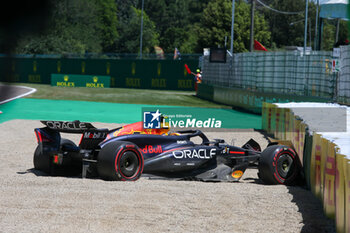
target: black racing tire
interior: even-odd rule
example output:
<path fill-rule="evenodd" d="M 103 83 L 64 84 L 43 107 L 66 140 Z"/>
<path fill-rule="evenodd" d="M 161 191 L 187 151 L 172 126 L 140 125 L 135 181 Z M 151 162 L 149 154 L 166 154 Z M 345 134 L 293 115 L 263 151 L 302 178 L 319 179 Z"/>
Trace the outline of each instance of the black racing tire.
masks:
<path fill-rule="evenodd" d="M 69 163 L 68 166 L 61 167 L 61 168 L 56 166 L 52 163 L 52 159 L 50 155 L 49 148 L 46 148 L 46 149 L 42 146 L 38 145 L 34 153 L 33 164 L 34 162 L 34 169 L 39 170 L 51 175 L 55 175 L 63 173 L 73 174 L 77 173 L 76 168 L 73 164 Z M 70 140 L 62 138 L 60 142 L 60 150 L 66 146 L 75 146 L 76 148 L 76 144 Z"/>
<path fill-rule="evenodd" d="M 75 146 L 76 148 L 76 144 L 72 141 L 68 139 L 62 138 L 61 137 L 60 146 L 61 148 L 65 146 Z"/>
<path fill-rule="evenodd" d="M 295 185 L 297 181 L 301 171 L 301 167 L 299 159 L 294 150 L 287 146 L 279 145 L 274 145 L 265 149 L 261 154 L 259 161 L 258 168 L 259 172 L 258 174 L 260 179 L 266 184 L 270 185 L 274 184 Z"/>
<path fill-rule="evenodd" d="M 75 163 L 79 163 L 77 164 L 81 165 L 82 157 L 78 151 L 72 151 L 71 147 L 72 148 L 78 148 L 76 144 L 72 141 L 68 139 L 62 138 L 60 144 L 60 150 L 64 152 L 64 151 L 68 151 L 71 159 L 71 162 Z"/>
<path fill-rule="evenodd" d="M 49 155 L 44 153 L 43 152 L 43 147 L 39 145 L 38 145 L 35 150 L 33 160 L 34 165 L 34 169 L 41 171 L 42 171 L 49 174 L 51 170 L 51 160 Z"/>
<path fill-rule="evenodd" d="M 79 152 L 73 152 L 66 148 L 74 148 L 78 146 L 72 141 L 68 139 L 62 138 L 61 137 L 60 146 L 60 151 L 64 152 L 68 150 L 69 157 L 64 158 L 64 163 L 60 166 L 55 165 L 53 166 L 54 170 L 52 171 L 56 174 L 53 175 L 63 175 L 74 176 L 80 174 L 82 165 L 81 164 L 81 156 Z"/>
<path fill-rule="evenodd" d="M 142 153 L 136 145 L 130 142 L 119 141 L 115 141 L 109 143 L 102 148 L 98 155 L 97 162 L 97 171 L 99 175 L 103 179 L 107 180 L 120 181 L 134 181 L 140 178 L 143 170 L 144 165 L 144 161 Z"/>

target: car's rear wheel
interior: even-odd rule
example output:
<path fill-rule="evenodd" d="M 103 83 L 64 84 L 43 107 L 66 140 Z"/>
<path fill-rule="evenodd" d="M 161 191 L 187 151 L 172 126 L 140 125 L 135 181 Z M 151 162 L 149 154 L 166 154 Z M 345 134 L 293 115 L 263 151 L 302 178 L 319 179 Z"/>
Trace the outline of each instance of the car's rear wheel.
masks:
<path fill-rule="evenodd" d="M 43 147 L 39 145 L 38 145 L 35 150 L 33 160 L 34 168 L 37 170 L 39 170 L 49 174 L 51 169 L 51 163 L 50 156 L 44 153 L 43 152 Z"/>
<path fill-rule="evenodd" d="M 54 149 L 49 146 L 42 146 L 38 145 L 34 153 L 33 163 L 36 170 L 39 170 L 51 175 L 76 175 L 80 173 L 81 166 L 79 162 L 78 164 L 76 160 L 73 164 L 72 158 L 78 157 L 79 153 L 75 152 L 69 152 L 69 157 L 64 157 L 64 163 L 60 165 L 53 164 L 52 155 L 52 151 L 57 152 L 58 148 Z M 65 148 L 77 147 L 75 143 L 68 139 L 61 138 L 59 151 L 62 152 L 66 151 Z"/>
<path fill-rule="evenodd" d="M 277 184 L 294 185 L 299 177 L 300 171 L 300 163 L 298 157 L 293 149 L 286 146 L 277 145 L 273 145 L 265 149 L 262 153 L 260 158 L 258 167 L 259 171 L 259 178 L 266 184 Z"/>
<path fill-rule="evenodd" d="M 62 138 L 60 142 L 60 151 L 63 153 L 67 153 L 64 158 L 63 160 L 63 164 L 59 165 L 54 165 L 53 168 L 54 175 L 62 175 L 75 176 L 80 174 L 81 172 L 81 156 L 78 151 L 80 150 L 74 149 L 72 151 L 72 148 L 77 148 L 77 145 L 72 141 L 68 139 Z"/>
<path fill-rule="evenodd" d="M 125 142 L 117 141 L 115 142 L 111 142 L 104 146 L 98 154 L 97 171 L 100 177 L 107 180 L 112 180 L 133 181 L 139 179 L 141 175 L 143 170 L 144 162 L 143 157 L 138 147 L 134 144 L 130 142 Z"/>

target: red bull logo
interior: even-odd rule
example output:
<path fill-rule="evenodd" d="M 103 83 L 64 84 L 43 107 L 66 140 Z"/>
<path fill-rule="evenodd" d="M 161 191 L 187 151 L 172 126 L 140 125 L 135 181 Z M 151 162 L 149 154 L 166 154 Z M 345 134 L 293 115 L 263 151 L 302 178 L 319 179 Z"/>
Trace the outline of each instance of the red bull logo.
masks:
<path fill-rule="evenodd" d="M 162 145 L 151 146 L 153 145 L 147 145 L 143 148 L 141 148 L 142 153 L 149 154 L 156 153 L 154 154 L 159 154 L 163 152 L 163 150 L 161 146 Z"/>

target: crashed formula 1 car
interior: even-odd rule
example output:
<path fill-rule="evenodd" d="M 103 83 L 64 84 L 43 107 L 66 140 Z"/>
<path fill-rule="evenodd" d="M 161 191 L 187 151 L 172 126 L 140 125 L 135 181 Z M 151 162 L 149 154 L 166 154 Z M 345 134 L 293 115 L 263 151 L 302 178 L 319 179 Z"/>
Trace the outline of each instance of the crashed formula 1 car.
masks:
<path fill-rule="evenodd" d="M 300 175 L 300 162 L 294 150 L 288 146 L 271 144 L 262 152 L 258 143 L 251 139 L 242 147 L 238 147 L 226 144 L 223 140 L 217 139 L 211 141 L 199 130 L 180 131 L 172 133 L 167 129 L 143 129 L 142 121 L 111 130 L 96 128 L 89 123 L 77 121 L 68 122 L 58 121 L 41 121 L 46 127 L 34 129 L 38 143 L 34 155 L 34 168 L 52 175 L 80 175 L 84 177 L 99 177 L 106 180 L 112 180 L 133 181 L 139 179 L 141 175 L 174 179 L 213 181 L 239 181 L 249 164 L 258 162 L 259 178 L 266 184 L 293 184 Z M 83 134 L 78 145 L 67 139 L 61 138 L 61 132 Z M 190 140 L 196 137 L 200 138 L 201 143 L 197 144 Z"/>

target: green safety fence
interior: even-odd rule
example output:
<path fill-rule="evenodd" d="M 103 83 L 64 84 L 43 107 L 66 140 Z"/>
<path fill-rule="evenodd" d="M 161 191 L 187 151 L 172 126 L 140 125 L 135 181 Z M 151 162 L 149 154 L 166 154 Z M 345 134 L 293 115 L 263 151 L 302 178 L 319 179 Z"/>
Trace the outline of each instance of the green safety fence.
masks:
<path fill-rule="evenodd" d="M 337 84 L 337 101 L 341 103 L 350 103 L 350 46 L 342 46 L 341 49 L 340 70 L 340 71 Z"/>
<path fill-rule="evenodd" d="M 110 76 L 102 76 L 86 75 L 56 74 L 51 74 L 51 85 L 53 86 L 74 87 L 80 87 L 101 88 L 109 88 L 110 86 Z"/>
<path fill-rule="evenodd" d="M 226 63 L 210 63 L 209 56 L 204 56 L 203 61 L 203 82 L 209 85 L 221 87 L 235 88 L 264 93 L 270 93 L 286 95 L 291 94 L 301 96 L 308 96 L 326 98 L 330 100 L 336 97 L 337 81 L 337 74 L 332 68 L 333 57 L 331 51 L 313 51 L 305 55 L 297 51 L 288 51 L 284 52 L 261 52 L 241 53 L 235 54 L 231 57 L 228 57 Z"/>
<path fill-rule="evenodd" d="M 30 83 L 51 84 L 51 74 L 65 74 L 82 75 L 107 76 L 111 76 L 110 87 L 153 89 L 176 90 L 194 90 L 194 79 L 193 75 L 188 74 L 184 65 L 187 64 L 191 70 L 195 70 L 198 66 L 198 60 L 129 60 L 109 59 L 75 58 L 37 58 L 33 57 L 29 58 L 19 57 L 10 58 L 6 57 L 0 57 L 0 73 L 5 74 L 2 78 L 3 81 L 12 82 Z"/>

